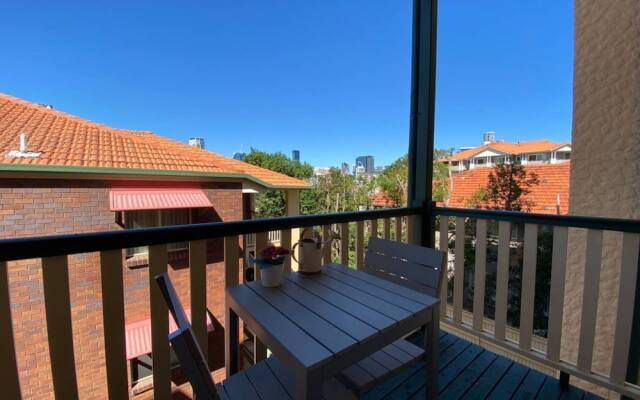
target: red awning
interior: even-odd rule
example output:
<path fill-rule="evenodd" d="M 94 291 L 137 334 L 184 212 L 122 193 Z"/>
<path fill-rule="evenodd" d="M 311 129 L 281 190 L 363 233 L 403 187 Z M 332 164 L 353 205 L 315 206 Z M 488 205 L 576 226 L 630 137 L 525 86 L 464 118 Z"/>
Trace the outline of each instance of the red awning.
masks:
<path fill-rule="evenodd" d="M 112 189 L 110 192 L 110 211 L 147 210 L 187 208 L 209 207 L 213 207 L 207 196 L 201 189 L 186 188 L 138 188 L 134 189 Z"/>
<path fill-rule="evenodd" d="M 145 354 L 151 353 L 151 320 L 149 319 L 139 321 L 125 325 L 126 353 L 127 361 Z M 207 331 L 209 332 L 213 331 L 213 325 L 209 313 L 206 313 Z M 178 329 L 171 315 L 169 315 L 169 333 Z M 185 313 L 190 321 L 190 309 L 185 309 Z"/>

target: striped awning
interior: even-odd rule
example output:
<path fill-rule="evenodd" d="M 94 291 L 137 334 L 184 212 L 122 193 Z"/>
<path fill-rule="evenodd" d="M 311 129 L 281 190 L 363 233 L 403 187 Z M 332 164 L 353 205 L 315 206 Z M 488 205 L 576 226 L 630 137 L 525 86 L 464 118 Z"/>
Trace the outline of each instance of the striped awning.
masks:
<path fill-rule="evenodd" d="M 151 341 L 151 318 L 131 323 L 125 326 L 126 352 L 127 361 L 152 352 Z M 207 331 L 210 332 L 214 329 L 209 313 L 207 311 L 206 315 Z M 169 333 L 178 329 L 171 315 L 169 315 Z M 191 314 L 190 309 L 184 309 L 188 319 L 191 320 Z"/>
<path fill-rule="evenodd" d="M 207 196 L 201 189 L 187 188 L 129 188 L 125 189 L 112 189 L 109 196 L 110 202 L 110 211 L 116 211 L 149 210 L 187 208 L 214 207 Z"/>

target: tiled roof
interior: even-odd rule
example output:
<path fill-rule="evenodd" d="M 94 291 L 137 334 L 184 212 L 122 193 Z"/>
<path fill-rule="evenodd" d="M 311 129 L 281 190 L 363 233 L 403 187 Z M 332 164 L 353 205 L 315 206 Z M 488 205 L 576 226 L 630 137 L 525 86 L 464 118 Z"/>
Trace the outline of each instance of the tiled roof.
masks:
<path fill-rule="evenodd" d="M 386 193 L 382 191 L 379 191 L 369 197 L 374 207 L 392 207 L 396 206 L 395 202 L 390 198 L 388 197 Z"/>
<path fill-rule="evenodd" d="M 502 153 L 513 155 L 541 152 L 552 151 L 568 143 L 557 143 L 544 139 L 542 140 L 523 141 L 521 142 L 513 143 L 502 141 L 497 141 L 469 149 L 464 150 L 447 157 L 440 159 L 440 161 L 460 161 L 471 157 L 487 149 L 492 149 Z"/>
<path fill-rule="evenodd" d="M 560 214 L 568 214 L 570 162 L 555 164 L 525 165 L 526 173 L 534 173 L 538 176 L 539 184 L 530 187 L 530 193 L 523 198 L 532 202 L 530 212 L 551 214 L 555 214 L 558 195 L 560 199 Z M 475 168 L 454 175 L 449 188 L 450 192 L 448 207 L 470 207 L 469 202 L 479 189 L 487 187 L 489 173 L 493 172 L 493 168 Z"/>
<path fill-rule="evenodd" d="M 307 182 L 207 151 L 146 131 L 136 131 L 113 128 L 0 93 L 0 170 L 18 166 L 49 167 L 61 167 L 55 169 L 81 171 L 90 169 L 99 172 L 109 169 L 110 173 L 127 173 L 134 169 L 146 173 L 170 173 L 176 175 L 230 176 L 247 179 L 270 188 L 302 188 L 311 186 Z M 8 152 L 19 149 L 19 133 L 27 134 L 28 150 L 42 153 L 37 157 L 9 157 Z"/>

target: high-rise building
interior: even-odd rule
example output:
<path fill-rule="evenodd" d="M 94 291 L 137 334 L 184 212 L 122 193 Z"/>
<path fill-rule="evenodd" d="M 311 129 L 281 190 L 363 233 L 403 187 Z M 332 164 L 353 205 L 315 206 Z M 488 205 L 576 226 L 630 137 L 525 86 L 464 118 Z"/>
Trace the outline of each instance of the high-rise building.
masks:
<path fill-rule="evenodd" d="M 350 167 L 348 163 L 347 162 L 343 162 L 341 165 L 341 171 L 343 175 L 348 175 L 350 172 Z"/>
<path fill-rule="evenodd" d="M 246 153 L 242 152 L 234 152 L 233 155 L 233 159 L 243 161 L 245 157 Z"/>
<path fill-rule="evenodd" d="M 188 142 L 190 146 L 196 147 L 202 149 L 206 148 L 205 147 L 205 142 L 204 138 L 200 137 L 190 137 Z"/>
<path fill-rule="evenodd" d="M 356 162 L 355 164 L 356 168 L 360 166 L 364 168 L 364 172 L 367 173 L 373 173 L 374 171 L 374 157 L 370 155 L 366 155 L 368 156 L 360 156 L 356 158 Z"/>
<path fill-rule="evenodd" d="M 298 150 L 293 150 L 291 159 L 294 161 L 299 162 L 300 160 L 300 151 Z"/>

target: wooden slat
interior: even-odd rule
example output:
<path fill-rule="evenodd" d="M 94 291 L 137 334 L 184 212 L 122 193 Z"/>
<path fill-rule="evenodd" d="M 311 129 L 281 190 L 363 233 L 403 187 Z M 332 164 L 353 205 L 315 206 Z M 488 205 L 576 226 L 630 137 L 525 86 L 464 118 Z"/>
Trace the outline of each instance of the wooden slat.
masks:
<path fill-rule="evenodd" d="M 531 339 L 533 328 L 533 320 L 535 293 L 536 270 L 537 248 L 538 225 L 534 224 L 525 224 L 523 266 L 522 281 L 520 325 L 520 348 L 524 350 L 531 350 Z"/>
<path fill-rule="evenodd" d="M 290 297 L 279 291 L 275 291 L 269 288 L 265 288 L 259 283 L 254 282 L 246 285 L 265 301 L 277 309 L 300 328 L 307 332 L 312 332 L 315 339 L 328 349 L 335 353 L 341 352 L 344 348 L 357 344 L 355 340 L 339 329 L 307 309 Z"/>
<path fill-rule="evenodd" d="M 465 222 L 464 217 L 456 217 L 455 220 L 456 229 L 455 246 L 455 261 L 453 299 L 453 321 L 459 324 L 462 322 L 463 295 L 465 270 L 464 260 L 465 232 Z"/>
<path fill-rule="evenodd" d="M 238 314 L 253 331 L 282 355 L 282 359 L 286 362 L 293 357 L 297 359 L 301 367 L 310 367 L 333 354 L 276 309 L 261 298 L 245 285 L 238 285 L 227 289 L 228 297 L 235 303 L 233 307 L 238 310 Z M 289 276 L 298 276 L 298 274 L 289 274 Z M 288 340 L 279 340 L 285 338 Z"/>
<path fill-rule="evenodd" d="M 0 387 L 2 387 L 3 395 L 8 399 L 20 399 L 21 397 L 15 349 L 9 287 L 7 262 L 0 262 L 0 352 L 3 358 L 3 367 L 0 376 Z"/>
<path fill-rule="evenodd" d="M 322 228 L 322 236 L 324 244 L 322 251 L 322 264 L 327 264 L 332 262 L 332 253 L 331 230 L 331 225 L 324 225 Z"/>
<path fill-rule="evenodd" d="M 559 361 L 561 341 L 564 298 L 565 277 L 567 254 L 568 228 L 564 227 L 554 227 L 553 236 L 552 262 L 550 296 L 550 302 L 553 306 L 549 310 L 547 349 L 547 358 L 555 363 Z"/>
<path fill-rule="evenodd" d="M 487 220 L 477 219 L 476 224 L 475 262 L 474 281 L 473 326 L 474 330 L 483 331 L 484 309 L 485 290 L 486 274 L 486 266 L 487 224 Z"/>
<path fill-rule="evenodd" d="M 262 250 L 268 246 L 268 232 L 260 232 L 255 234 L 255 258 L 259 258 Z M 260 271 L 257 265 L 254 265 L 254 276 L 256 281 L 260 281 Z"/>
<path fill-rule="evenodd" d="M 593 352 L 597 311 L 602 250 L 602 231 L 598 230 L 587 230 L 586 254 L 581 322 L 577 364 L 578 369 L 587 373 L 591 371 Z"/>
<path fill-rule="evenodd" d="M 363 274 L 357 271 L 354 271 L 341 265 L 335 264 L 331 264 L 324 267 L 326 269 L 330 268 L 345 275 L 348 275 L 356 278 L 361 281 L 368 283 L 380 288 L 400 295 L 427 306 L 433 304 L 434 298 L 423 293 L 412 290 L 403 285 L 400 285 L 386 279 L 381 279 L 371 274 Z"/>
<path fill-rule="evenodd" d="M 167 267 L 168 261 L 166 244 L 149 246 L 149 275 L 150 297 L 151 333 L 152 343 L 153 375 L 153 383 L 154 399 L 171 399 L 171 391 L 170 358 L 168 335 L 169 328 L 168 319 L 168 308 L 160 290 L 154 278 L 158 275 L 167 272 Z"/>
<path fill-rule="evenodd" d="M 206 316 L 207 308 L 207 304 L 206 281 L 207 283 L 206 270 L 207 255 L 206 250 L 206 240 L 189 241 L 190 290 L 191 325 L 195 336 L 206 360 L 208 356 L 208 338 Z"/>
<path fill-rule="evenodd" d="M 280 245 L 288 250 L 292 248 L 292 229 L 281 230 L 281 238 Z M 283 267 L 283 273 L 287 273 L 292 271 L 292 257 L 286 257 Z"/>
<path fill-rule="evenodd" d="M 355 253 L 356 251 L 356 268 L 360 270 L 364 269 L 364 221 L 357 221 L 356 224 Z"/>
<path fill-rule="evenodd" d="M 369 293 L 375 293 L 377 297 L 410 311 L 417 312 L 424 308 L 423 304 L 413 300 L 408 296 L 406 297 L 393 292 L 394 291 L 389 291 L 347 274 L 342 273 L 337 270 L 330 268 L 323 268 L 323 275 L 331 277 L 331 278 L 362 290 Z"/>
<path fill-rule="evenodd" d="M 236 236 L 224 237 L 224 285 L 225 289 L 239 284 L 239 258 L 238 239 Z M 239 339 L 238 333 L 239 329 L 237 318 L 232 318 L 228 310 L 228 305 L 225 303 L 225 343 L 230 344 L 235 342 L 232 339 L 232 335 L 236 335 L 236 343 Z M 239 349 L 235 348 L 231 346 L 225 345 L 225 364 L 228 377 L 231 375 L 233 366 L 238 365 L 239 353 Z"/>
<path fill-rule="evenodd" d="M 349 264 L 349 223 L 341 223 L 340 226 L 340 263 L 343 265 L 348 266 Z"/>
<path fill-rule="evenodd" d="M 431 267 L 411 262 L 403 261 L 399 259 L 387 257 L 383 255 L 371 252 L 367 252 L 366 259 L 366 269 L 381 269 L 388 273 L 405 278 L 411 282 L 418 283 L 434 290 L 437 289 L 437 285 L 440 278 L 441 271 Z"/>
<path fill-rule="evenodd" d="M 378 220 L 376 219 L 372 219 L 374 220 L 370 220 L 370 236 L 373 237 L 378 237 Z"/>
<path fill-rule="evenodd" d="M 622 247 L 621 268 L 615 333 L 610 378 L 614 383 L 623 384 L 626 377 L 630 348 L 633 318 L 634 314 L 634 301 L 636 294 L 636 287 L 638 268 L 638 254 L 640 247 L 640 234 L 626 233 L 623 236 Z"/>
<path fill-rule="evenodd" d="M 105 364 L 107 376 L 107 384 L 109 399 L 113 400 L 127 398 L 129 389 L 128 385 L 126 351 L 124 302 L 122 250 L 116 250 L 104 251 L 100 253 L 102 299 L 103 303 L 103 317 L 105 352 Z"/>
<path fill-rule="evenodd" d="M 374 251 L 378 253 L 397 258 L 418 264 L 430 266 L 434 268 L 440 268 L 443 262 L 443 255 L 439 252 L 433 249 L 413 244 L 401 244 L 378 238 L 370 238 L 368 252 Z"/>
<path fill-rule="evenodd" d="M 402 240 L 402 225 L 403 227 L 402 221 L 403 217 L 395 217 L 395 240 L 399 242 L 403 241 Z"/>
<path fill-rule="evenodd" d="M 73 349 L 73 332 L 71 326 L 71 304 L 69 290 L 69 267 L 67 261 L 67 256 L 57 256 L 55 257 L 47 257 L 42 259 L 42 281 L 44 292 L 44 301 L 47 324 L 47 333 L 49 341 L 49 354 L 51 365 L 51 373 L 53 380 L 53 390 L 57 399 L 78 399 L 78 392 L 76 378 L 76 370 Z"/>
<path fill-rule="evenodd" d="M 407 231 L 406 240 L 407 243 L 415 243 L 414 232 L 414 228 L 416 216 L 407 216 L 406 219 L 406 227 Z"/>
<path fill-rule="evenodd" d="M 324 301 L 365 322 L 376 329 L 383 329 L 394 323 L 394 320 L 379 312 L 347 297 L 315 282 L 313 279 L 303 278 L 296 274 L 288 274 L 286 279 L 297 285 L 320 298 Z"/>
<path fill-rule="evenodd" d="M 449 220 L 448 216 L 441 215 L 440 218 L 440 231 L 439 250 L 446 253 L 445 260 L 443 267 L 443 275 L 441 285 L 440 295 L 441 303 L 441 316 L 446 319 L 447 315 L 448 291 L 448 261 L 449 257 L 448 244 L 448 224 Z"/>
<path fill-rule="evenodd" d="M 67 255 L 42 258 L 42 272 L 47 328 L 52 379 L 56 399 L 78 399 L 73 343 L 69 285 L 69 276 Z"/>
<path fill-rule="evenodd" d="M 350 286 L 323 274 L 317 276 L 312 278 L 315 282 L 324 286 L 353 300 L 365 305 L 397 321 L 399 321 L 410 316 L 412 312 L 383 299 L 376 294 L 371 294 L 357 288 Z M 396 295 L 390 293 L 390 296 L 397 297 Z"/>
<path fill-rule="evenodd" d="M 273 373 L 269 368 L 266 363 L 260 363 L 242 372 L 245 373 L 247 377 L 262 399 L 268 398 L 281 399 L 289 399 L 290 397 L 285 389 Z"/>
<path fill-rule="evenodd" d="M 316 295 L 305 290 L 293 283 L 284 279 L 280 289 L 290 297 L 294 299 L 303 306 L 332 324 L 346 333 L 356 340 L 361 341 L 375 333 L 376 329 L 359 320 L 355 320 L 347 313 L 332 304 L 325 301 Z"/>
<path fill-rule="evenodd" d="M 391 239 L 391 223 L 389 218 L 385 218 L 383 221 L 383 235 L 384 239 L 389 240 Z"/>
<path fill-rule="evenodd" d="M 507 300 L 508 290 L 509 268 L 510 245 L 511 227 L 510 221 L 499 221 L 499 228 L 498 259 L 497 265 L 495 315 L 495 329 L 494 334 L 497 340 L 502 341 L 505 339 L 507 312 Z"/>

